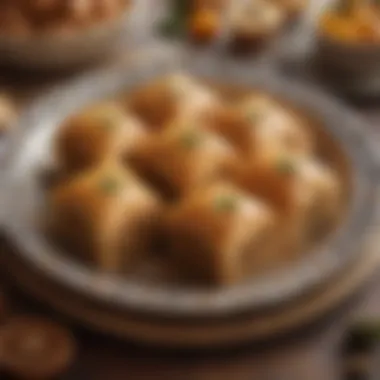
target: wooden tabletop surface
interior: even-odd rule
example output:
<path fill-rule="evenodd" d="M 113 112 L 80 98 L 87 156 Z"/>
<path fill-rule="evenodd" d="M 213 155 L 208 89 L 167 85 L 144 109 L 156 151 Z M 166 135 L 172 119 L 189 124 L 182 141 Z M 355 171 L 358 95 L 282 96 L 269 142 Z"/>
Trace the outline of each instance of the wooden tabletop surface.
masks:
<path fill-rule="evenodd" d="M 166 351 L 159 348 L 140 347 L 132 343 L 121 342 L 77 327 L 72 327 L 77 335 L 80 348 L 77 362 L 72 369 L 62 380 L 148 380 L 152 379 L 173 380 L 323 380 L 340 380 L 342 361 L 340 360 L 342 340 L 348 323 L 359 316 L 366 316 L 380 318 L 380 271 L 378 277 L 360 294 L 338 310 L 313 326 L 286 337 L 282 337 L 275 341 L 236 349 L 217 352 L 180 352 Z M 0 73 L 0 90 L 9 92 L 23 103 L 53 80 L 45 75 L 27 75 L 1 68 Z M 12 281 L 4 278 L 5 286 L 8 290 L 14 310 L 53 315 L 53 312 L 29 299 L 18 290 L 13 288 Z M 349 105 L 357 110 L 380 132 L 380 100 Z M 54 314 L 54 318 L 61 318 Z"/>

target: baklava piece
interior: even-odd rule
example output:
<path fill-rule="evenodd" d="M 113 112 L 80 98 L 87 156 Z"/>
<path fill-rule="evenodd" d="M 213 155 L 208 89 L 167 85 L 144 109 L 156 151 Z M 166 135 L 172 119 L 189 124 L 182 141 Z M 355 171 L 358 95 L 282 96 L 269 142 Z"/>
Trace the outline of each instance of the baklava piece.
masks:
<path fill-rule="evenodd" d="M 48 195 L 49 214 L 47 222 L 52 235 L 87 262 L 105 271 L 117 271 L 128 270 L 134 259 L 151 249 L 148 244 L 154 231 L 156 221 L 159 216 L 160 204 L 158 197 L 154 194 L 137 179 L 133 173 L 122 167 L 117 163 L 106 162 L 102 165 L 85 172 L 52 190 Z"/>
<path fill-rule="evenodd" d="M 303 118 L 290 108 L 281 104 L 269 96 L 261 95 L 257 95 L 242 101 L 240 111 L 247 116 L 257 128 L 257 149 L 265 151 L 270 148 L 281 152 L 304 156 L 309 155 L 313 153 L 313 137 L 309 127 Z"/>
<path fill-rule="evenodd" d="M 168 242 L 170 256 L 185 278 L 215 285 L 227 285 L 242 279 L 251 274 L 266 269 L 274 264 L 271 249 L 276 226 L 275 214 L 264 203 L 248 195 L 232 185 L 224 183 L 216 183 L 183 199 L 170 210 L 165 220 L 166 235 Z"/>
<path fill-rule="evenodd" d="M 174 123 L 162 133 L 146 140 L 135 149 L 130 162 L 135 169 L 156 188 L 160 190 L 167 198 L 174 198 L 184 195 L 194 188 L 216 180 L 223 177 L 230 163 L 237 158 L 234 150 L 227 141 L 197 124 L 193 124 L 186 120 Z"/>
<path fill-rule="evenodd" d="M 245 165 L 237 166 L 234 175 L 234 182 L 250 193 L 271 205 L 283 221 L 282 238 L 284 238 L 284 249 L 297 250 L 304 248 L 305 243 L 310 242 L 310 238 L 318 237 L 332 227 L 337 220 L 341 206 L 341 190 L 339 180 L 333 170 L 314 159 L 288 156 L 283 156 L 275 154 L 270 157 L 262 157 Z"/>
<path fill-rule="evenodd" d="M 62 166 L 63 171 L 68 173 L 80 171 L 98 164 L 103 160 L 110 156 L 117 158 L 126 158 L 132 147 L 139 141 L 145 138 L 146 133 L 140 122 L 134 117 L 124 111 L 122 107 L 111 102 L 94 106 L 87 109 L 66 121 L 59 133 L 56 145 L 58 165 Z"/>
<path fill-rule="evenodd" d="M 195 114 L 200 116 L 213 110 L 218 101 L 218 97 L 209 89 L 203 86 L 190 77 L 182 74 L 176 74 L 165 78 L 143 88 L 138 90 L 129 97 L 127 102 L 133 111 L 154 130 L 162 130 L 167 123 L 174 118 L 179 117 L 190 117 Z"/>
<path fill-rule="evenodd" d="M 313 150 L 313 141 L 310 130 L 300 117 L 268 96 L 258 93 L 252 95 L 235 106 L 229 106 L 222 108 L 215 112 L 212 127 L 217 132 L 221 134 L 237 148 L 246 155 L 259 155 L 269 150 L 274 150 L 287 153 L 305 155 L 311 154 Z"/>

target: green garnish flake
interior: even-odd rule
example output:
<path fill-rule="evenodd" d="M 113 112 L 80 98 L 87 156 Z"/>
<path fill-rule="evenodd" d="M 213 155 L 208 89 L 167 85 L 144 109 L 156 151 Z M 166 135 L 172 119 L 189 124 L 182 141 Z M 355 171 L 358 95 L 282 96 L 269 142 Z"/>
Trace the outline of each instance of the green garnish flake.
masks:
<path fill-rule="evenodd" d="M 104 114 L 100 119 L 100 125 L 107 130 L 110 130 L 116 127 L 118 123 L 117 122 L 114 116 L 109 114 Z"/>
<path fill-rule="evenodd" d="M 181 140 L 180 141 L 182 146 L 185 148 L 190 150 L 195 148 L 199 145 L 201 141 L 201 137 L 200 134 L 194 131 L 190 131 L 181 136 Z"/>
<path fill-rule="evenodd" d="M 184 91 L 182 86 L 180 86 L 180 84 L 175 82 L 174 84 L 173 82 L 169 88 L 169 90 L 170 96 L 176 99 L 182 95 L 184 95 Z"/>
<path fill-rule="evenodd" d="M 103 178 L 100 183 L 100 188 L 103 193 L 107 195 L 112 195 L 116 194 L 119 190 L 121 186 L 120 187 L 120 182 L 117 178 L 113 177 L 110 176 L 110 177 Z"/>
<path fill-rule="evenodd" d="M 295 172 L 295 163 L 288 159 L 280 159 L 276 164 L 276 170 L 280 173 L 284 175 L 293 175 Z"/>
<path fill-rule="evenodd" d="M 217 211 L 224 212 L 231 212 L 235 210 L 237 206 L 237 199 L 236 197 L 231 195 L 226 195 L 228 196 L 222 196 L 217 198 L 215 202 L 215 208 Z"/>
<path fill-rule="evenodd" d="M 251 109 L 247 114 L 247 121 L 251 124 L 249 125 L 254 125 L 258 122 L 262 115 L 258 110 Z"/>

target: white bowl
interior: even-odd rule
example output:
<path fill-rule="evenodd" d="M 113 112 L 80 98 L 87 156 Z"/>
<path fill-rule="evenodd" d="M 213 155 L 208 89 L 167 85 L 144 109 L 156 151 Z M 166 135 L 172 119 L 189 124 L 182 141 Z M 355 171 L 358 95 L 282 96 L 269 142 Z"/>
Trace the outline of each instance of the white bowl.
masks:
<path fill-rule="evenodd" d="M 125 11 L 117 18 L 94 26 L 86 29 L 65 34 L 54 33 L 29 36 L 24 36 L 0 35 L 0 63 L 15 66 L 22 68 L 41 69 L 63 69 L 88 64 L 106 57 L 113 53 L 120 47 L 124 47 L 130 44 L 136 34 L 135 15 L 140 11 L 137 5 L 129 8 Z M 134 3 L 138 4 L 139 0 Z"/>

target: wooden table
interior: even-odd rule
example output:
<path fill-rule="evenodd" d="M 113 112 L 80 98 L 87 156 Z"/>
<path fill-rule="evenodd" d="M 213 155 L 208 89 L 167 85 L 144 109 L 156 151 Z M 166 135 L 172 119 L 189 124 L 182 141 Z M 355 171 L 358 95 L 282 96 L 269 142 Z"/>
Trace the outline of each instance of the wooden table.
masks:
<path fill-rule="evenodd" d="M 375 280 L 363 291 L 333 313 L 321 320 L 288 336 L 283 336 L 270 342 L 253 344 L 239 348 L 200 352 L 170 351 L 159 348 L 139 346 L 133 343 L 124 342 L 86 330 L 82 327 L 74 325 L 71 321 L 29 298 L 13 285 L 13 281 L 3 275 L 4 286 L 10 299 L 13 313 L 44 315 L 71 326 L 78 340 L 79 346 L 79 355 L 73 368 L 59 380 L 146 380 L 154 379 L 171 380 L 294 380 L 339 380 L 342 367 L 342 342 L 348 323 L 359 315 L 380 318 L 380 279 Z"/>

